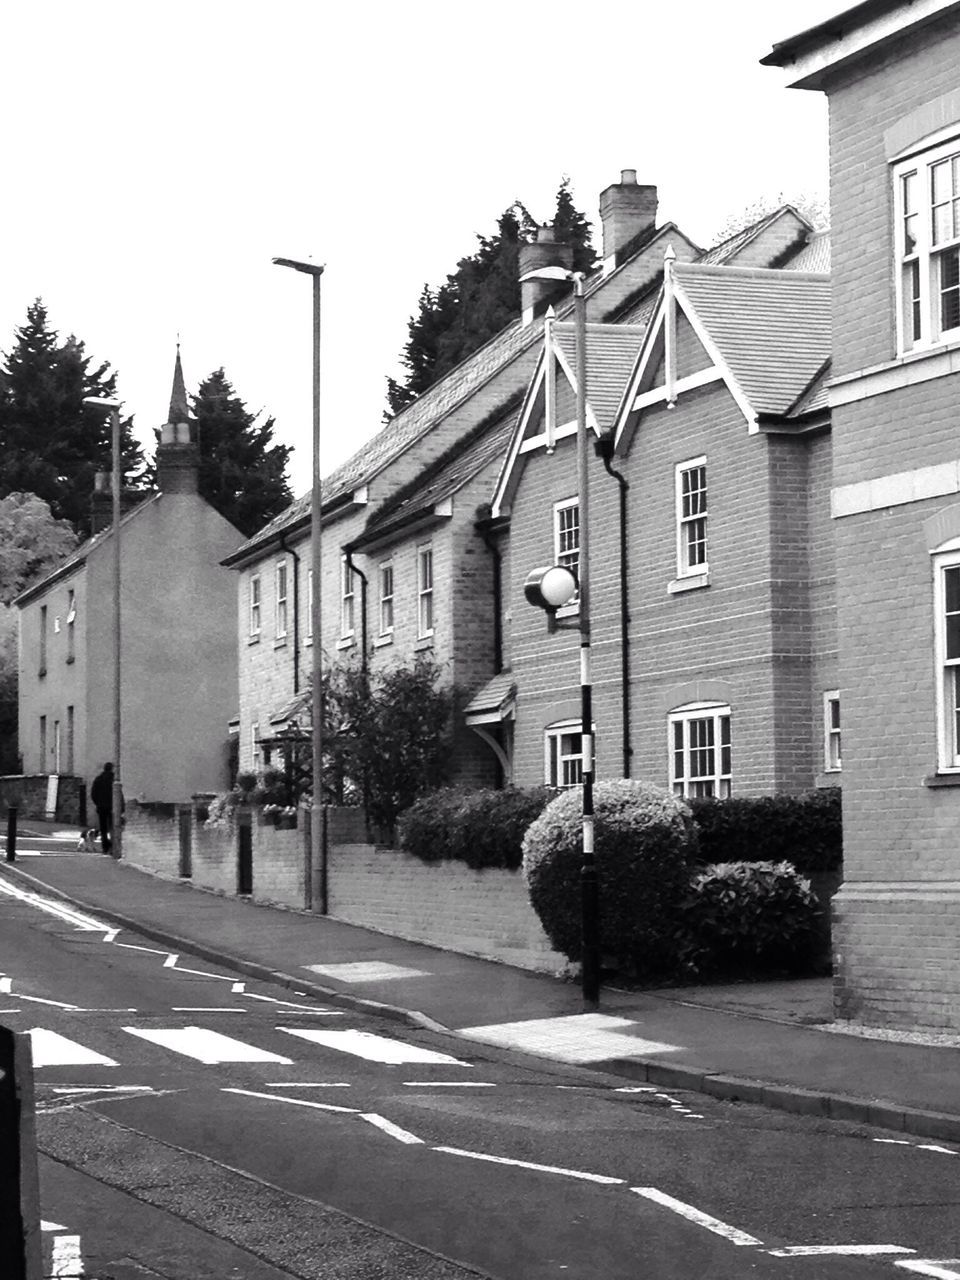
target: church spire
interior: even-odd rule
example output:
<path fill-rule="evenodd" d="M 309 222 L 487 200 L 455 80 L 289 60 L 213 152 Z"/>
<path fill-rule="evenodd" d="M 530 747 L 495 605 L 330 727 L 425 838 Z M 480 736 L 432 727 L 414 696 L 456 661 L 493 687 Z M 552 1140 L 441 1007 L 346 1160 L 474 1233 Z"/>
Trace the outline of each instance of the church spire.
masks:
<path fill-rule="evenodd" d="M 184 423 L 188 421 L 189 414 L 180 353 L 180 344 L 178 340 L 170 404 L 167 423 L 174 424 Z"/>

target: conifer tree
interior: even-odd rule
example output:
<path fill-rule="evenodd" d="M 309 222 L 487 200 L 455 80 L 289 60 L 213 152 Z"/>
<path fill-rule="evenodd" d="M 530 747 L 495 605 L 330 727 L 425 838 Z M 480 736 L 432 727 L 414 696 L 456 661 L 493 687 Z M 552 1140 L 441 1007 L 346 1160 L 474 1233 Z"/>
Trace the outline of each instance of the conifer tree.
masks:
<path fill-rule="evenodd" d="M 500 215 L 495 236 L 478 236 L 479 246 L 473 254 L 459 260 L 456 269 L 438 289 L 425 284 L 418 302 L 418 313 L 409 319 L 408 338 L 401 360 L 407 377 L 401 382 L 388 378 L 386 418 L 396 414 L 519 315 L 521 306 L 518 265 L 520 245 L 534 235 L 537 225 L 524 205 L 517 201 Z M 590 244 L 590 224 L 574 206 L 569 190 L 569 180 L 564 178 L 558 191 L 553 225 L 558 238 L 574 245 L 574 269 L 587 272 L 596 266 L 596 256 Z"/>
<path fill-rule="evenodd" d="M 285 471 L 293 447 L 273 442 L 275 420 L 271 416 L 258 423 L 259 414 L 250 413 L 221 368 L 208 375 L 192 398 L 192 415 L 196 420 L 200 456 L 198 490 L 214 508 L 246 536 L 250 536 L 287 507 L 293 498 Z"/>
<path fill-rule="evenodd" d="M 88 533 L 90 501 L 96 472 L 111 469 L 111 435 L 109 413 L 82 404 L 85 396 L 110 397 L 116 396 L 116 375 L 105 362 L 95 366 L 82 341 L 71 335 L 62 341 L 49 324 L 46 307 L 39 298 L 28 309 L 25 324 L 16 331 L 14 344 L 0 366 L 0 498 L 17 491 L 34 493 L 48 504 L 55 518 L 68 520 L 77 532 Z M 132 433 L 132 419 L 121 421 L 121 458 L 125 484 L 138 483 L 144 462 L 141 450 Z"/>

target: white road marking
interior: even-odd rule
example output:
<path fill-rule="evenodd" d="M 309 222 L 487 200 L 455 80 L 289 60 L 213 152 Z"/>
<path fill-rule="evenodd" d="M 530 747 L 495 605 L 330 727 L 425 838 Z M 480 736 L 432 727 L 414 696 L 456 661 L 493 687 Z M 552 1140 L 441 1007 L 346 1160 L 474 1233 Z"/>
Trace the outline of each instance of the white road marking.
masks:
<path fill-rule="evenodd" d="M 2 977 L 0 980 L 0 993 L 5 994 L 11 994 L 11 989 L 12 979 L 9 977 Z"/>
<path fill-rule="evenodd" d="M 171 968 L 175 966 L 179 956 L 177 953 L 166 953 L 166 957 L 164 961 L 163 967 L 167 968 Z"/>
<path fill-rule="evenodd" d="M 119 947 L 126 949 L 131 949 L 146 953 L 168 957 L 170 953 L 160 950 L 135 944 L 119 943 L 113 944 Z"/>
<path fill-rule="evenodd" d="M 470 1081 L 402 1081 L 403 1085 L 411 1087 L 438 1088 L 492 1088 L 497 1087 L 495 1083 Z"/>
<path fill-rule="evenodd" d="M 254 1062 L 259 1061 L 292 1064 L 292 1060 L 234 1039 L 217 1032 L 194 1026 L 175 1029 L 148 1029 L 124 1027 L 125 1032 L 141 1038 L 208 1065 L 230 1062 Z"/>
<path fill-rule="evenodd" d="M 682 1046 L 643 1039 L 619 1033 L 615 1028 L 638 1027 L 635 1020 L 600 1014 L 581 1014 L 464 1028 L 459 1031 L 460 1035 L 482 1042 L 532 1053 L 571 1063 L 593 1062 L 611 1058 L 633 1057 L 674 1052 Z"/>
<path fill-rule="evenodd" d="M 907 1140 L 888 1138 L 875 1138 L 872 1140 L 876 1143 L 894 1145 L 913 1145 Z"/>
<path fill-rule="evenodd" d="M 446 1054 L 408 1044 L 382 1036 L 359 1030 L 333 1031 L 280 1027 L 281 1031 L 294 1036 L 369 1060 L 394 1065 L 410 1063 L 443 1063 L 451 1065 L 468 1066 L 465 1062 Z"/>
<path fill-rule="evenodd" d="M 423 1139 L 403 1129 L 375 1113 L 361 1113 L 360 1118 L 377 1127 L 390 1136 L 405 1144 L 423 1144 Z"/>
<path fill-rule="evenodd" d="M 66 1086 L 52 1087 L 51 1091 L 56 1094 L 93 1094 L 109 1092 L 154 1092 L 152 1086 L 123 1085 L 107 1085 L 98 1087 L 86 1086 Z"/>
<path fill-rule="evenodd" d="M 430 976 L 428 972 L 384 962 L 372 962 L 350 962 L 308 965 L 303 967 L 315 973 L 349 983 L 359 983 L 401 979 L 405 978 Z"/>
<path fill-rule="evenodd" d="M 31 1028 L 28 1033 L 31 1038 L 33 1068 L 66 1065 L 94 1065 L 117 1066 L 114 1060 L 91 1050 L 54 1032 L 40 1028 Z"/>
<path fill-rule="evenodd" d="M 53 1239 L 51 1276 L 60 1278 L 73 1277 L 80 1277 L 84 1275 L 84 1269 L 81 1252 L 81 1241 L 79 1235 L 57 1235 Z"/>
<path fill-rule="evenodd" d="M 813 1245 L 809 1246 L 795 1246 L 766 1250 L 771 1256 L 782 1257 L 821 1256 L 835 1255 L 846 1256 L 874 1256 L 915 1253 L 913 1249 L 892 1245 Z"/>
<path fill-rule="evenodd" d="M 165 963 L 164 967 L 169 967 L 178 972 L 211 979 L 227 981 L 232 983 L 234 980 L 230 975 L 217 973 L 206 971 L 200 971 L 185 967 L 174 963 L 169 965 Z M 175 956 L 174 961 L 180 958 Z"/>
<path fill-rule="evenodd" d="M 947 1259 L 912 1259 L 908 1261 L 896 1261 L 893 1266 L 909 1272 L 931 1278 L 931 1280 L 960 1280 L 960 1258 L 951 1258 Z"/>
<path fill-rule="evenodd" d="M 487 1162 L 507 1165 L 542 1172 L 552 1173 L 605 1185 L 623 1185 L 624 1179 L 605 1176 L 559 1167 L 518 1160 L 444 1146 L 435 1146 L 432 1150 Z"/>
<path fill-rule="evenodd" d="M 347 1088 L 352 1087 L 351 1082 L 288 1082 L 266 1082 L 264 1087 L 279 1088 Z"/>
<path fill-rule="evenodd" d="M 333 1104 L 326 1104 L 268 1094 L 234 1087 L 224 1087 L 222 1091 L 261 1099 L 330 1112 L 354 1114 L 361 1114 L 360 1109 L 340 1106 Z"/>
<path fill-rule="evenodd" d="M 926 1150 L 949 1155 L 955 1156 L 959 1153 L 955 1150 L 949 1149 L 945 1147 L 934 1144 L 917 1144 L 917 1149 Z"/>
<path fill-rule="evenodd" d="M 173 1006 L 171 1012 L 193 1012 L 216 1013 L 245 1013 L 249 1011 L 242 1008 L 236 1007 L 219 1006 L 207 1007 Z"/>
<path fill-rule="evenodd" d="M 249 998 L 284 1006 L 295 1010 L 328 1016 L 344 1016 L 345 1010 L 331 1010 L 296 1003 L 252 992 L 243 993 Z"/>
<path fill-rule="evenodd" d="M 80 1007 L 72 1004 L 39 997 L 26 995 L 18 993 L 16 998 L 23 1000 L 55 1007 L 74 1012 L 78 1012 L 82 1011 Z"/>
<path fill-rule="evenodd" d="M 655 1087 L 651 1086 L 638 1086 L 634 1087 L 618 1087 L 613 1090 L 614 1092 L 631 1093 L 657 1093 Z"/>
<path fill-rule="evenodd" d="M 22 889 L 0 878 L 0 891 L 26 904 L 54 915 L 81 930 L 85 931 L 105 933 L 109 931 L 109 926 L 66 905 Z"/>
<path fill-rule="evenodd" d="M 103 940 L 106 943 L 113 943 L 120 932 L 120 928 L 111 928 L 105 934 Z"/>
<path fill-rule="evenodd" d="M 245 993 L 245 982 L 239 981 L 235 981 L 230 989 L 234 993 Z"/>
<path fill-rule="evenodd" d="M 754 1246 L 762 1244 L 760 1240 L 736 1228 L 652 1187 L 630 1187 L 631 1191 L 671 1210 L 690 1221 L 712 1232 L 725 1238 L 735 1245 L 744 1246 Z"/>
<path fill-rule="evenodd" d="M 66 1231 L 66 1227 L 56 1223 L 41 1220 L 41 1231 L 45 1232 L 58 1231 Z"/>

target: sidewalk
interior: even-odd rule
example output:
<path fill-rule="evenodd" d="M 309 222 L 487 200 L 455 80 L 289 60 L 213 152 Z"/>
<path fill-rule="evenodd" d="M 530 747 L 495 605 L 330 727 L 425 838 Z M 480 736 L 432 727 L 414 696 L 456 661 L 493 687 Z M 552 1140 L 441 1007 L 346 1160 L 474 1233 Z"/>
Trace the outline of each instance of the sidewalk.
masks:
<path fill-rule="evenodd" d="M 583 1013 L 577 984 L 397 939 L 330 919 L 220 896 L 138 870 L 96 853 L 27 857 L 15 865 L 0 864 L 0 875 L 32 890 L 60 895 L 108 922 L 131 928 L 170 948 L 188 952 L 251 977 L 272 980 L 336 1004 L 518 1050 L 668 1088 L 687 1089 L 813 1115 L 867 1123 L 926 1137 L 960 1142 L 960 1048 L 876 1040 L 826 1030 L 831 1018 L 829 979 L 631 992 L 609 987 L 601 995 L 601 1017 L 557 1025 L 543 1020 L 572 1018 Z"/>

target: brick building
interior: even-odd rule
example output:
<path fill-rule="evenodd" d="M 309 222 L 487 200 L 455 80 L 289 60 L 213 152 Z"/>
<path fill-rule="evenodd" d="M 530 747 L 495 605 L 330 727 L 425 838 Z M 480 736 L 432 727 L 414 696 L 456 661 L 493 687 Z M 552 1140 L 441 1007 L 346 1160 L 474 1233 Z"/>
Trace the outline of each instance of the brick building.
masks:
<path fill-rule="evenodd" d="M 242 536 L 197 493 L 198 452 L 192 433 L 178 352 L 169 414 L 156 453 L 158 492 L 129 510 L 121 522 L 121 766 L 126 797 L 155 801 L 183 801 L 196 791 L 221 789 L 227 780 L 227 729 L 236 706 L 236 634 L 227 621 L 233 617 L 235 582 L 219 562 Z M 108 492 L 101 492 L 100 527 L 50 574 L 20 595 L 19 736 L 25 774 L 77 775 L 89 783 L 113 753 L 113 543 Z"/>
<path fill-rule="evenodd" d="M 598 777 L 637 776 L 689 795 L 795 791 L 839 781 L 839 710 L 829 509 L 830 439 L 824 380 L 830 352 L 828 275 L 795 269 L 823 259 L 825 244 L 790 209 L 781 211 L 690 265 L 667 258 L 664 286 L 639 302 L 620 325 L 587 325 L 587 424 L 599 447 L 590 467 L 592 653 Z M 544 349 L 493 500 L 492 527 L 510 544 L 507 600 L 509 701 L 500 705 L 513 722 L 513 777 L 520 783 L 570 784 L 580 777 L 580 700 L 576 605 L 559 612 L 560 629 L 546 635 L 544 616 L 524 602 L 524 580 L 533 567 L 553 563 L 578 564 L 579 536 L 574 410 L 576 381 L 573 326 L 549 324 Z M 506 671 L 467 710 L 486 717 L 506 685 Z M 748 263 L 776 261 L 791 269 L 739 265 L 749 243 Z"/>
<path fill-rule="evenodd" d="M 365 660 L 372 665 L 411 661 L 418 652 L 431 652 L 467 697 L 492 676 L 499 664 L 496 601 L 499 551 L 476 525 L 476 506 L 489 500 L 509 432 L 538 359 L 548 304 L 555 300 L 561 318 L 570 314 L 572 301 L 538 280 L 521 286 L 522 315 L 408 406 L 323 482 L 323 578 L 321 593 L 324 661 Z M 239 755 L 241 769 L 258 768 L 291 722 L 304 723 L 310 663 L 310 494 L 305 495 L 223 561 L 237 572 L 240 682 Z M 586 284 L 590 320 L 607 321 L 648 294 L 659 278 L 665 245 L 671 242 L 679 259 L 692 260 L 702 251 L 671 222 L 657 226 L 657 188 L 638 183 L 631 169 L 600 195 L 604 264 Z M 464 781 L 493 783 L 504 776 L 503 763 L 460 725 L 455 770 Z M 551 228 L 542 228 L 536 241 L 521 248 L 520 275 L 546 264 L 570 264 L 570 249 L 554 242 Z"/>
<path fill-rule="evenodd" d="M 960 1028 L 960 948 L 955 919 L 960 901 L 960 684 L 955 673 L 960 659 L 960 475 L 956 423 L 960 360 L 960 4 L 939 0 L 869 0 L 780 44 L 762 61 L 784 68 L 791 86 L 826 92 L 830 111 L 834 358 L 830 393 L 834 430 L 832 510 L 836 550 L 841 689 L 844 701 L 844 886 L 835 901 L 837 1012 L 884 1025 Z"/>

